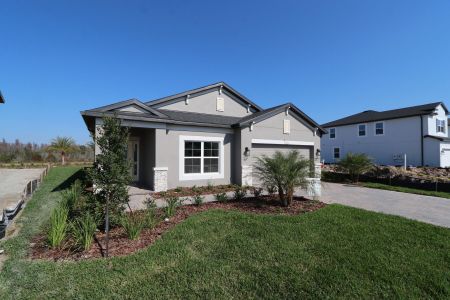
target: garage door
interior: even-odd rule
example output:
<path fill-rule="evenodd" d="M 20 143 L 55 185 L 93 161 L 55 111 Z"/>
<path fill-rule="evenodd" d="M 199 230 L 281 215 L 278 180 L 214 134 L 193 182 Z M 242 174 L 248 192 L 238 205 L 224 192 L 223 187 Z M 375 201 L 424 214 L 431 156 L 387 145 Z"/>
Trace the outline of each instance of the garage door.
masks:
<path fill-rule="evenodd" d="M 250 164 L 253 165 L 257 162 L 257 157 L 260 157 L 264 155 L 270 157 L 274 155 L 277 150 L 283 153 L 287 153 L 293 150 L 299 151 L 297 152 L 306 159 L 311 159 L 313 152 L 313 146 L 283 145 L 259 144 L 252 144 L 251 153 L 251 159 Z M 258 179 L 253 175 L 253 185 L 258 184 Z"/>
<path fill-rule="evenodd" d="M 450 167 L 450 144 L 441 144 L 441 167 Z"/>

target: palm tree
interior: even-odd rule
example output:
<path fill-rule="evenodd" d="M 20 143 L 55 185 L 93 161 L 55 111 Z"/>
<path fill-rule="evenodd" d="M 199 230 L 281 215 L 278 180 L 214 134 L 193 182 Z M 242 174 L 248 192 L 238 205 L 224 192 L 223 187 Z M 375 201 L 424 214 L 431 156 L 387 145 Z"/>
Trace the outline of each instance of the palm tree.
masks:
<path fill-rule="evenodd" d="M 58 152 L 62 155 L 61 156 L 62 165 L 65 165 L 65 155 L 69 153 L 75 151 L 76 147 L 75 141 L 72 138 L 68 137 L 59 137 L 59 136 L 52 140 L 51 144 L 48 148 L 48 151 L 54 152 Z"/>
<path fill-rule="evenodd" d="M 266 186 L 276 186 L 278 190 L 279 198 L 283 206 L 288 206 L 291 204 L 296 187 L 307 188 L 308 184 L 307 178 L 311 170 L 311 162 L 303 158 L 297 151 L 293 150 L 286 154 L 284 154 L 278 151 L 271 157 L 263 156 L 257 158 L 257 161 L 254 167 L 254 173 L 262 182 Z"/>
<path fill-rule="evenodd" d="M 339 170 L 346 172 L 349 174 L 352 181 L 358 183 L 360 175 L 366 172 L 371 170 L 373 167 L 372 159 L 364 153 L 354 153 L 348 152 L 346 156 L 339 161 L 338 166 Z"/>

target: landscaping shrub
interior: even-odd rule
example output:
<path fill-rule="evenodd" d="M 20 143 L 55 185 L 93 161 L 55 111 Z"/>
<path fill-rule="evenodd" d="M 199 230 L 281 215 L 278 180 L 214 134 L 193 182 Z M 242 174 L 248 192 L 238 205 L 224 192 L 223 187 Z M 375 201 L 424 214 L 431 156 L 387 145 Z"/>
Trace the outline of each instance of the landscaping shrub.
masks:
<path fill-rule="evenodd" d="M 223 193 L 219 193 L 215 195 L 215 199 L 219 202 L 226 202 L 228 199 L 227 195 L 225 194 L 227 193 L 221 192 Z"/>
<path fill-rule="evenodd" d="M 169 218 L 173 216 L 175 214 L 176 210 L 176 208 L 180 205 L 180 201 L 178 197 L 168 197 L 170 198 L 166 198 L 165 217 Z"/>
<path fill-rule="evenodd" d="M 338 169 L 342 171 L 347 172 L 350 176 L 350 177 L 353 182 L 359 182 L 359 176 L 365 172 L 369 171 L 373 168 L 373 164 L 371 158 L 367 155 L 363 153 L 354 153 L 348 152 L 346 156 L 339 161 L 338 165 Z"/>
<path fill-rule="evenodd" d="M 181 187 L 176 187 L 174 190 L 174 191 L 180 193 L 178 192 L 182 192 L 183 188 Z"/>
<path fill-rule="evenodd" d="M 204 201 L 204 197 L 199 194 L 195 195 L 192 199 L 193 199 L 193 203 L 198 206 L 200 206 Z"/>
<path fill-rule="evenodd" d="M 269 195 L 272 196 L 277 192 L 277 187 L 274 185 L 267 185 L 266 189 Z"/>
<path fill-rule="evenodd" d="M 61 246 L 62 242 L 65 238 L 67 233 L 68 221 L 68 217 L 69 211 L 65 205 L 60 204 L 59 206 L 54 209 L 50 217 L 50 225 L 48 233 L 48 237 L 49 245 L 53 248 L 57 248 Z"/>
<path fill-rule="evenodd" d="M 139 236 L 142 230 L 146 225 L 147 224 L 146 220 L 145 215 L 140 214 L 136 213 L 128 213 L 123 216 L 121 220 L 121 223 L 129 239 L 134 240 L 138 239 Z"/>
<path fill-rule="evenodd" d="M 247 193 L 247 189 L 245 187 L 237 186 L 236 185 L 234 192 L 234 199 L 238 201 L 243 200 Z"/>
<path fill-rule="evenodd" d="M 71 232 L 76 244 L 80 249 L 85 250 L 89 250 L 92 244 L 94 237 L 95 232 L 97 228 L 97 222 L 91 214 L 88 213 L 81 216 L 74 220 L 71 224 Z"/>
<path fill-rule="evenodd" d="M 213 190 L 214 186 L 212 182 L 210 181 L 208 181 L 207 186 L 207 190 L 209 191 Z"/>
<path fill-rule="evenodd" d="M 70 216 L 76 210 L 77 210 L 81 209 L 82 195 L 83 189 L 82 184 L 80 180 L 76 180 L 71 186 L 69 189 L 63 191 L 62 194 L 65 206 L 68 208 Z"/>
<path fill-rule="evenodd" d="M 251 192 L 255 198 L 259 198 L 261 195 L 263 191 L 263 189 L 259 187 L 252 187 L 251 190 Z"/>
<path fill-rule="evenodd" d="M 298 151 L 293 150 L 285 154 L 277 150 L 274 155 L 271 157 L 266 156 L 258 157 L 254 169 L 254 174 L 266 185 L 277 186 L 279 198 L 283 206 L 289 206 L 293 199 L 294 192 L 296 187 L 307 189 L 308 183 L 307 178 L 311 171 L 311 161 L 303 158 Z"/>

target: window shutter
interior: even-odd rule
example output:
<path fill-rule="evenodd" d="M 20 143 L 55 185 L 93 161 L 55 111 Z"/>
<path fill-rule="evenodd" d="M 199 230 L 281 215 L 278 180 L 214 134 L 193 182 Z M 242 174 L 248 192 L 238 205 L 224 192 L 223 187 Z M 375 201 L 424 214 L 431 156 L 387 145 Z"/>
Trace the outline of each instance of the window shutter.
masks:
<path fill-rule="evenodd" d="M 217 96 L 217 100 L 216 107 L 217 111 L 223 112 L 224 110 L 224 98 L 218 97 Z"/>
<path fill-rule="evenodd" d="M 283 133 L 285 134 L 289 134 L 290 132 L 290 120 L 284 120 L 283 125 Z"/>

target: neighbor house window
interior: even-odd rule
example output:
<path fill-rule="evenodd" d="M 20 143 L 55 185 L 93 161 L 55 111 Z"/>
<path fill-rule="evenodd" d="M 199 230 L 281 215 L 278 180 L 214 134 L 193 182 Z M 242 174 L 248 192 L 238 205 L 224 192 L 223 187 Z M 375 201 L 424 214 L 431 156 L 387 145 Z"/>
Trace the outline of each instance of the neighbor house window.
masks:
<path fill-rule="evenodd" d="M 340 157 L 340 148 L 334 148 L 333 151 L 333 155 L 334 159 L 339 159 Z"/>
<path fill-rule="evenodd" d="M 445 120 L 441 120 L 437 119 L 436 122 L 436 131 L 439 133 L 445 133 Z"/>
<path fill-rule="evenodd" d="M 366 126 L 365 124 L 362 124 L 358 125 L 358 136 L 366 136 Z"/>
<path fill-rule="evenodd" d="M 180 136 L 180 180 L 201 179 L 206 179 L 223 178 L 223 138 L 213 137 Z"/>
<path fill-rule="evenodd" d="M 336 129 L 334 128 L 330 128 L 329 131 L 330 135 L 329 136 L 330 139 L 335 139 L 336 135 Z"/>
<path fill-rule="evenodd" d="M 378 122 L 376 123 L 375 124 L 375 135 L 384 135 L 384 122 Z"/>

